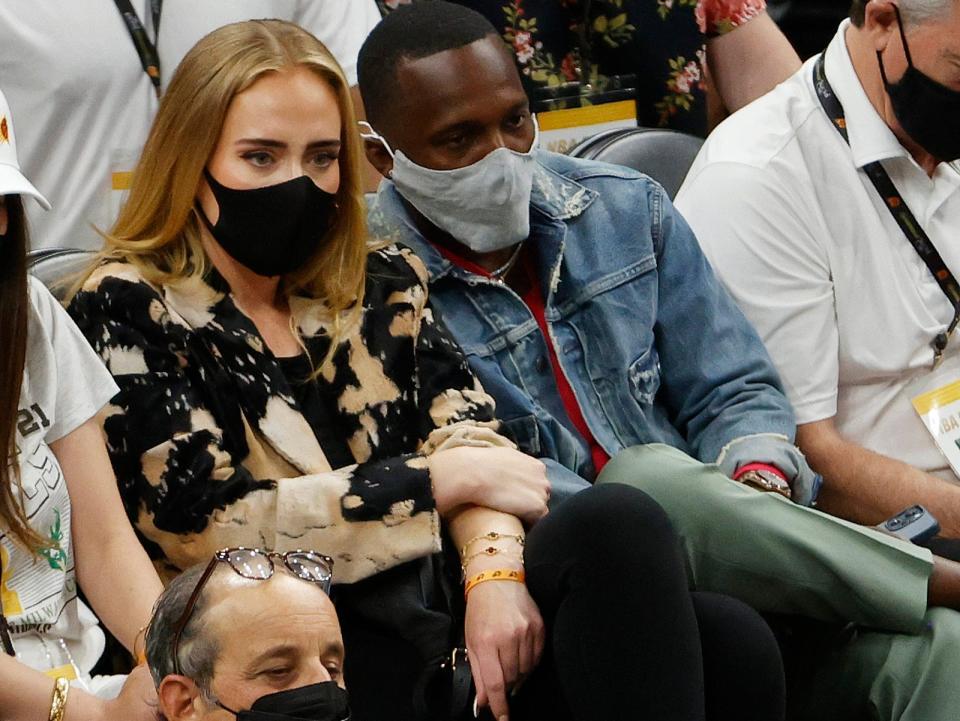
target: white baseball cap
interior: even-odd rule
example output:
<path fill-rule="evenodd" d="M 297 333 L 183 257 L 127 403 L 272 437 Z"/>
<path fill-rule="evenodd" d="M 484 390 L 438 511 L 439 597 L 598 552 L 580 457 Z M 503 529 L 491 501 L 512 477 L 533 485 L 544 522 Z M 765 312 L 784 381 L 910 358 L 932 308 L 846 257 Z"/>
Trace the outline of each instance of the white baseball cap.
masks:
<path fill-rule="evenodd" d="M 15 138 L 10 110 L 5 96 L 0 90 L 0 195 L 10 195 L 14 194 L 27 195 L 33 196 L 44 209 L 49 210 L 51 206 L 45 197 L 41 194 L 37 190 L 22 173 L 17 159 Z"/>

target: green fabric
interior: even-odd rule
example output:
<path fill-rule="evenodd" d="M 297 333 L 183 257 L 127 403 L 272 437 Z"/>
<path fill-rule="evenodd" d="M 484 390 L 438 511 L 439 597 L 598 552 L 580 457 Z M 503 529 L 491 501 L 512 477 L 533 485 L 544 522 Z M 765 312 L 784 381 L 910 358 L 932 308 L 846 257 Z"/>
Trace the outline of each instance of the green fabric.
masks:
<path fill-rule="evenodd" d="M 807 672 L 792 684 L 791 721 L 854 721 L 858 719 L 881 719 L 885 721 L 956 721 L 960 716 L 960 613 L 943 609 L 926 610 L 927 585 L 933 564 L 930 551 L 793 503 L 775 494 L 761 493 L 726 478 L 715 465 L 705 465 L 666 445 L 650 445 L 625 449 L 606 465 L 597 483 L 621 482 L 645 491 L 665 509 L 681 539 L 693 588 L 736 596 L 761 612 L 804 616 L 828 622 L 855 622 L 862 627 L 847 641 L 818 649 Z"/>
<path fill-rule="evenodd" d="M 606 465 L 597 482 L 620 482 L 640 488 L 656 500 L 672 519 L 684 549 L 691 581 L 696 589 L 724 593 L 737 597 L 761 612 L 800 615 L 824 621 L 851 622 L 887 630 L 915 632 L 920 629 L 926 608 L 927 583 L 932 569 L 932 554 L 927 550 L 852 523 L 795 504 L 776 494 L 762 493 L 726 478 L 715 465 L 702 464 L 671 447 L 659 444 L 626 448 Z"/>
<path fill-rule="evenodd" d="M 960 670 L 960 613 L 937 607 L 926 614 L 922 631 L 914 635 L 862 630 L 849 642 L 811 660 L 809 676 L 788 685 L 794 692 L 790 705 L 789 721 L 875 721 L 956 721 L 960 716 L 960 685 L 957 681 Z"/>

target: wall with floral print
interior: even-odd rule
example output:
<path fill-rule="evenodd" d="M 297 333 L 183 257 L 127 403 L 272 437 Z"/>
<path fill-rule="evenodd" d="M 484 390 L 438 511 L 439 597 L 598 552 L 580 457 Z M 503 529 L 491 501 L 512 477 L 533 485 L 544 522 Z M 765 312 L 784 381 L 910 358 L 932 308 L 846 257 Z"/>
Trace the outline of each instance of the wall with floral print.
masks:
<path fill-rule="evenodd" d="M 695 13 L 697 0 L 454 0 L 484 14 L 498 30 L 513 52 L 526 89 L 532 99 L 540 98 L 539 88 L 553 88 L 569 82 L 586 81 L 599 91 L 609 88 L 613 76 L 635 75 L 639 125 L 651 127 L 666 127 L 703 135 L 707 128 L 703 67 L 704 62 L 703 37 L 698 29 Z M 413 0 L 379 0 L 385 13 Z"/>

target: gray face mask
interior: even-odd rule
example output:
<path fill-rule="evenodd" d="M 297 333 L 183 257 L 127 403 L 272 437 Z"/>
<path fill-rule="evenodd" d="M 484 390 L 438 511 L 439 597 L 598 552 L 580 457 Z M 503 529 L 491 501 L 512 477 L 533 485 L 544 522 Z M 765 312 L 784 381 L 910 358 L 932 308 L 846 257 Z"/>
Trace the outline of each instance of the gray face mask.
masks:
<path fill-rule="evenodd" d="M 472 165 L 452 170 L 436 170 L 417 165 L 399 150 L 394 151 L 383 137 L 364 122 L 369 132 L 362 133 L 362 137 L 380 142 L 393 159 L 393 170 L 390 176 L 399 193 L 433 224 L 476 253 L 487 253 L 511 247 L 526 239 L 529 234 L 529 206 L 536 163 L 534 156 L 539 140 L 539 129 L 534 118 L 535 137 L 529 151 L 522 153 L 506 148 L 498 148 Z"/>

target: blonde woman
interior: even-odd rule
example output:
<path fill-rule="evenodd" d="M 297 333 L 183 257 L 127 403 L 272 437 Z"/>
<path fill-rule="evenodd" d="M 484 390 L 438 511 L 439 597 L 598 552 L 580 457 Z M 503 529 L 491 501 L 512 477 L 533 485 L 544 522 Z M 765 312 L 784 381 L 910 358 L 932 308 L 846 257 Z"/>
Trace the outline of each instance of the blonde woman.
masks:
<path fill-rule="evenodd" d="M 509 715 L 506 691 L 531 677 L 519 701 L 539 710 L 545 702 L 568 713 L 553 664 L 536 673 L 544 649 L 566 672 L 584 720 L 586 702 L 627 704 L 618 691 L 639 675 L 660 695 L 659 679 L 684 684 L 657 713 L 660 719 L 696 719 L 704 704 L 699 632 L 674 538 L 658 508 L 641 493 L 621 487 L 583 491 L 531 529 L 527 548 L 523 529 L 546 515 L 549 487 L 542 462 L 519 453 L 498 431 L 492 400 L 481 390 L 460 352 L 428 308 L 425 269 L 410 251 L 394 246 L 370 248 L 365 237 L 359 141 L 344 75 L 325 48 L 306 31 L 282 21 L 250 21 L 215 30 L 189 51 L 169 84 L 124 207 L 102 255 L 71 301 L 70 311 L 121 387 L 106 415 L 105 432 L 126 507 L 156 556 L 175 570 L 206 560 L 220 547 L 314 548 L 335 558 L 335 596 L 344 629 L 354 719 L 414 717 L 414 689 L 421 680 L 421 702 L 450 701 L 450 679 L 427 685 L 444 654 L 466 639 L 479 706 L 489 706 L 499 719 Z M 192 642 L 198 631 L 186 626 L 170 666 L 189 678 L 208 679 L 217 652 Z M 276 689 L 297 687 L 289 662 L 251 663 L 250 675 L 268 677 Z M 186 704 L 218 718 L 217 689 L 199 684 Z M 604 672 L 580 674 L 579 639 L 592 639 L 590 655 Z M 642 632 L 670 634 L 670 642 L 655 652 Z M 603 537 L 609 524 L 623 526 L 623 534 Z M 600 641 L 615 627 L 617 644 Z"/>
<path fill-rule="evenodd" d="M 32 196 L 45 209 L 50 205 L 20 172 L 9 108 L 0 91 L 0 721 L 38 721 L 67 718 L 72 721 L 145 720 L 155 718 L 156 696 L 144 666 L 136 670 L 120 691 L 121 677 L 90 677 L 90 671 L 104 650 L 104 634 L 90 609 L 78 599 L 78 584 L 95 610 L 124 645 L 132 651 L 140 628 L 149 620 L 151 606 L 161 591 L 159 579 L 136 540 L 118 496 L 115 481 L 95 415 L 117 390 L 114 382 L 61 307 L 44 286 L 27 275 L 26 251 L 28 244 L 24 198 Z"/>

